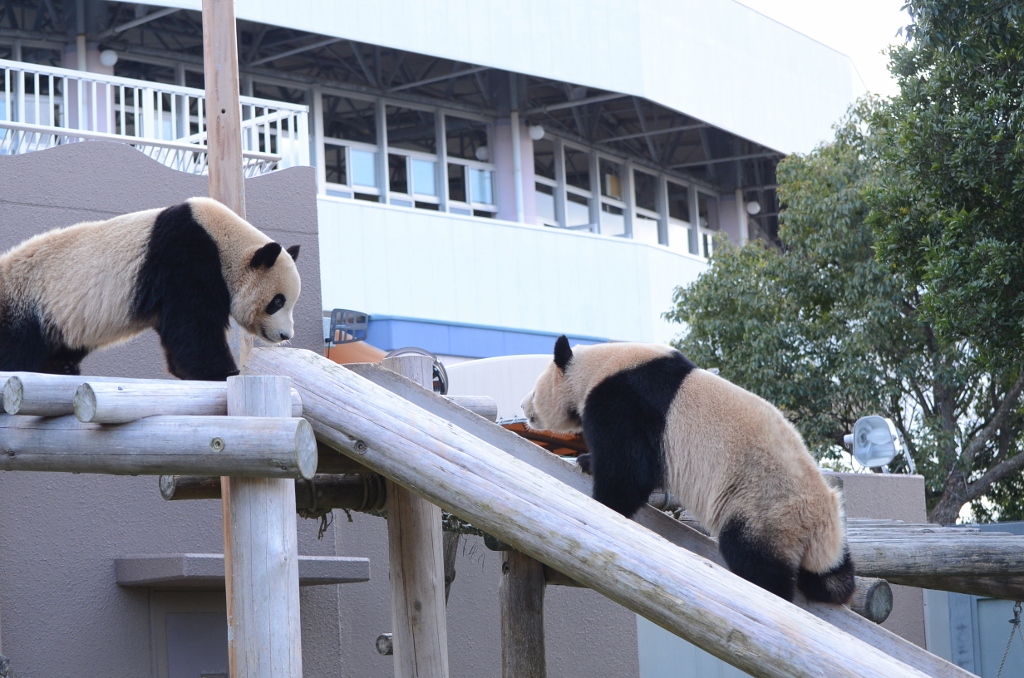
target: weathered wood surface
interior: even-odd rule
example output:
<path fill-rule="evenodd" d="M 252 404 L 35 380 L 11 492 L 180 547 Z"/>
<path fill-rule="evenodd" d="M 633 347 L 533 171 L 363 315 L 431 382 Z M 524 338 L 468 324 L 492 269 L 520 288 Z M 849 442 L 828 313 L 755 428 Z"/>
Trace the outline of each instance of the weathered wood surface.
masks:
<path fill-rule="evenodd" d="M 291 349 L 254 349 L 246 366 L 249 371 L 289 375 L 303 398 L 305 415 L 321 438 L 357 457 L 362 463 L 408 487 L 414 487 L 433 502 L 734 665 L 757 676 L 873 676 L 970 675 L 938 659 L 927 674 L 900 662 L 878 647 L 851 636 L 717 566 L 667 542 L 571 488 L 472 435 L 311 352 Z M 868 623 L 847 610 L 832 606 L 828 611 Z M 886 636 L 867 632 L 877 641 Z"/>
<path fill-rule="evenodd" d="M 588 496 L 592 493 L 592 481 L 572 463 L 550 453 L 499 426 L 488 425 L 424 389 L 416 388 L 406 380 L 374 364 L 354 364 L 346 368 L 425 410 L 450 422 L 481 440 L 494 446 Z M 796 605 L 928 675 L 969 677 L 971 674 L 943 660 L 844 607 L 806 601 L 798 595 Z M 634 517 L 635 521 L 676 545 L 723 566 L 724 562 L 714 541 L 701 532 L 645 505 Z"/>
<path fill-rule="evenodd" d="M 26 372 L 0 373 L 4 413 L 11 414 L 54 417 L 74 414 L 87 423 L 126 423 L 146 416 L 163 415 L 226 415 L 226 382 L 131 379 L 108 377 L 58 375 Z M 301 400 L 296 392 L 292 391 L 292 416 L 301 416 Z M 79 395 L 79 390 L 87 383 L 93 395 L 87 392 Z M 81 414 L 75 410 L 80 399 Z M 100 398 L 102 402 L 95 402 L 95 398 Z"/>
<path fill-rule="evenodd" d="M 122 425 L 110 426 L 82 423 L 72 416 L 51 418 L 43 417 L 0 415 L 0 470 L 147 475 L 217 475 L 228 472 L 238 476 L 283 478 L 312 477 L 316 470 L 316 442 L 311 427 L 305 420 L 287 417 L 264 418 L 248 417 L 198 417 L 158 416 Z"/>
<path fill-rule="evenodd" d="M 389 479 L 387 483 L 388 534 L 394 667 L 396 678 L 447 678 L 449 674 L 445 596 L 444 551 L 441 508 Z M 407 355 L 384 359 L 382 366 L 427 389 L 432 381 L 433 361 L 429 356 Z"/>
<path fill-rule="evenodd" d="M 227 601 L 229 658 L 232 675 L 240 677 L 302 678 L 298 563 L 294 481 L 282 479 L 233 477 L 223 488 L 225 583 Z M 288 378 L 277 376 L 244 376 L 228 378 L 228 413 L 260 420 L 286 416 L 291 410 Z"/>
<path fill-rule="evenodd" d="M 496 402 L 491 398 L 487 396 L 444 396 L 447 400 L 471 412 L 492 422 L 496 422 L 498 410 Z"/>
<path fill-rule="evenodd" d="M 545 566 L 524 553 L 514 550 L 503 552 L 502 575 L 499 586 L 499 598 L 501 629 L 502 678 L 547 678 L 546 665 L 543 609 L 545 590 Z"/>
<path fill-rule="evenodd" d="M 341 475 L 318 474 L 310 480 L 300 479 L 295 481 L 296 507 L 300 509 L 325 508 L 361 511 L 380 510 L 385 507 L 386 492 L 384 480 L 376 474 L 356 475 L 345 474 Z M 160 493 L 165 500 L 222 499 L 222 493 L 220 477 L 169 475 L 162 475 L 159 480 Z"/>
<path fill-rule="evenodd" d="M 8 378 L 3 387 L 3 411 L 10 415 L 25 415 L 54 417 L 74 414 L 73 401 L 78 387 L 86 382 L 131 384 L 148 383 L 156 380 L 130 379 L 107 377 L 57 375 L 27 372 L 8 373 Z"/>
<path fill-rule="evenodd" d="M 888 538 L 884 535 L 851 540 L 849 546 L 857 572 L 864 575 L 884 578 L 892 582 L 901 577 L 915 576 L 940 577 L 979 577 L 1024 576 L 1024 537 L 1009 536 L 1001 538 L 968 534 L 944 534 L 918 535 L 914 538 Z"/>
<path fill-rule="evenodd" d="M 892 610 L 893 604 L 893 594 L 888 582 L 884 579 L 857 577 L 857 587 L 850 602 L 850 608 L 862 616 L 876 623 L 882 623 L 887 619 Z"/>
<path fill-rule="evenodd" d="M 154 415 L 194 415 L 222 416 L 227 414 L 227 386 L 225 382 L 172 381 L 168 380 L 136 383 L 98 382 L 87 380 L 77 388 L 73 398 L 73 412 L 80 421 L 90 423 L 113 424 L 127 423 Z M 301 417 L 301 399 L 295 390 L 290 388 L 290 413 L 292 417 Z"/>

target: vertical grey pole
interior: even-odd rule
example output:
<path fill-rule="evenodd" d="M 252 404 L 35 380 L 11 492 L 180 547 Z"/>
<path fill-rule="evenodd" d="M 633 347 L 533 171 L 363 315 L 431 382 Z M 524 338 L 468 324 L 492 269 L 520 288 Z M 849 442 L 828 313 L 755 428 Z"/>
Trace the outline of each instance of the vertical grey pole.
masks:
<path fill-rule="evenodd" d="M 543 606 L 546 584 L 543 564 L 517 550 L 503 552 L 502 575 L 499 591 L 501 629 L 502 678 L 546 678 L 546 668 L 543 615 Z"/>
<path fill-rule="evenodd" d="M 292 479 L 231 478 L 229 500 L 224 503 L 225 561 L 230 669 L 232 678 L 301 678 L 302 673 L 295 496 L 295 483 Z M 238 376 L 228 378 L 228 415 L 291 417 L 290 378 L 275 376 Z"/>
<path fill-rule="evenodd" d="M 442 523 L 441 509 L 403 487 L 389 480 L 387 484 L 388 532 L 393 644 L 395 678 L 448 678 L 449 672 L 447 641 Z M 431 387 L 433 375 L 431 357 L 410 355 L 384 359 L 383 366 L 427 388 Z"/>

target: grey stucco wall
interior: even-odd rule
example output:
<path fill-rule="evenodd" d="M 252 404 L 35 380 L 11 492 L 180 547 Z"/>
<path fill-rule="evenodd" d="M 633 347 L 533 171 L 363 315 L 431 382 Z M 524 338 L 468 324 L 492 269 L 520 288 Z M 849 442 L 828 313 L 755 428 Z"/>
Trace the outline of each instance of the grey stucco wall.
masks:
<path fill-rule="evenodd" d="M 159 495 L 156 478 L 0 472 L 0 641 L 19 678 L 59 678 L 66 676 L 145 678 L 156 676 L 151 611 L 163 593 L 118 588 L 114 580 L 114 559 L 121 556 L 183 552 L 222 553 L 220 501 L 166 502 Z M 0 252 L 41 231 L 137 210 L 169 205 L 207 192 L 207 179 L 171 171 L 126 146 L 98 142 L 75 144 L 21 156 L 0 156 Z M 308 678 L 381 678 L 393 675 L 392 659 L 375 654 L 375 636 L 391 629 L 385 521 L 368 515 L 339 513 L 322 541 L 316 540 L 317 521 L 298 520 L 300 554 L 370 557 L 370 583 L 301 588 L 304 675 Z M 591 591 L 552 587 L 545 600 L 549 675 L 563 678 L 638 677 L 635 615 Z M 292 345 L 319 351 L 323 347 L 314 171 L 310 168 L 293 168 L 247 181 L 247 218 L 284 245 L 301 244 L 299 267 L 304 289 L 296 310 L 296 336 Z M 479 538 L 467 538 L 461 550 L 448 610 L 451 677 L 474 678 L 500 675 L 499 619 L 497 605 L 500 555 L 486 550 Z M 83 364 L 84 374 L 167 378 L 157 336 L 149 332 L 129 343 L 89 356 Z"/>

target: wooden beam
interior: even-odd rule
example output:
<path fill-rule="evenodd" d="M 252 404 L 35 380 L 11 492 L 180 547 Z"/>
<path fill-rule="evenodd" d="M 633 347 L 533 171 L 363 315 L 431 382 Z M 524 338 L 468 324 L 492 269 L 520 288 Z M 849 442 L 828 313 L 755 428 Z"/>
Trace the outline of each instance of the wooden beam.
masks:
<path fill-rule="evenodd" d="M 393 373 L 374 364 L 353 364 L 346 368 L 425 410 L 450 422 L 479 439 L 508 453 L 523 462 L 588 496 L 592 493 L 592 478 L 582 473 L 574 464 L 548 452 L 500 426 L 489 425 L 425 389 L 416 388 Z M 972 675 L 842 606 L 809 602 L 798 596 L 796 605 L 928 675 L 946 675 L 968 678 Z M 714 541 L 702 533 L 649 506 L 643 506 L 634 517 L 635 521 L 676 545 L 723 566 L 724 562 Z"/>
<path fill-rule="evenodd" d="M 388 533 L 393 645 L 393 654 L 396 678 L 447 678 L 449 674 L 447 641 L 442 524 L 441 509 L 403 486 L 389 480 L 387 486 Z M 384 359 L 383 366 L 425 388 L 429 388 L 433 378 L 433 361 L 429 356 L 405 355 Z"/>
<path fill-rule="evenodd" d="M 138 383 L 94 382 L 88 380 L 76 389 L 72 404 L 75 416 L 81 421 L 89 423 L 114 424 L 126 423 L 157 415 L 197 415 L 222 416 L 227 414 L 227 386 L 225 382 L 206 382 L 157 380 Z M 301 399 L 295 389 L 290 389 L 290 416 L 301 417 Z"/>
<path fill-rule="evenodd" d="M 501 639 L 502 678 L 547 678 L 546 665 L 543 610 L 545 590 L 545 566 L 527 555 L 515 550 L 503 552 L 502 573 L 499 588 Z"/>
<path fill-rule="evenodd" d="M 361 511 L 380 510 L 385 508 L 386 492 L 383 478 L 375 474 L 361 475 L 316 475 L 310 480 L 295 480 L 296 509 L 322 508 Z M 161 494 L 165 500 L 222 499 L 220 478 L 216 477 L 175 475 L 160 476 L 159 485 Z"/>
<path fill-rule="evenodd" d="M 3 386 L 3 411 L 10 415 L 24 415 L 54 417 L 74 414 L 73 402 L 78 387 L 86 382 L 127 384 L 148 383 L 157 380 L 129 379 L 106 377 L 55 375 L 26 372 L 7 373 L 7 379 Z"/>
<path fill-rule="evenodd" d="M 915 539 L 898 538 L 886 539 L 884 535 L 868 540 L 850 540 L 850 550 L 857 572 L 867 576 L 880 577 L 893 581 L 899 578 L 919 576 L 932 577 L 975 577 L 1024 576 L 1024 537 L 1008 536 L 1001 538 L 968 534 L 918 535 Z"/>
<path fill-rule="evenodd" d="M 0 414 L 0 470 L 146 475 L 217 475 L 227 473 L 240 476 L 285 478 L 312 477 L 316 470 L 316 444 L 311 427 L 305 420 L 286 417 L 263 418 L 249 417 L 199 417 L 157 416 L 116 427 L 83 423 L 72 417 L 43 418 Z"/>
<path fill-rule="evenodd" d="M 227 603 L 230 672 L 233 677 L 302 678 L 297 540 L 294 483 L 289 480 L 232 477 L 223 487 L 225 583 Z M 259 420 L 284 416 L 291 411 L 290 386 L 287 377 L 267 376 L 241 376 L 227 379 L 229 415 L 244 415 Z"/>
<path fill-rule="evenodd" d="M 757 676 L 923 676 L 927 674 L 896 660 L 878 648 L 845 633 L 718 566 L 681 549 L 542 472 L 312 352 L 292 349 L 254 349 L 246 368 L 256 373 L 287 374 L 304 399 L 304 412 L 318 436 L 359 459 L 365 465 L 407 487 L 413 488 L 453 513 L 745 671 Z M 942 675 L 968 675 L 945 663 L 952 670 Z"/>

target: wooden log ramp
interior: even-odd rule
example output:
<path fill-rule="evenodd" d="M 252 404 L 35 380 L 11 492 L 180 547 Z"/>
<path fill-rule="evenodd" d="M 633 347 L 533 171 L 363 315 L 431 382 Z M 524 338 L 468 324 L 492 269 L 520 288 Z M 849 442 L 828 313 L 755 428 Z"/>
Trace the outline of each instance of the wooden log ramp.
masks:
<path fill-rule="evenodd" d="M 588 496 L 592 495 L 592 478 L 581 473 L 576 465 L 560 457 L 550 454 L 516 434 L 501 427 L 489 424 L 387 370 L 373 364 L 353 364 L 345 367 L 360 376 L 456 426 Z M 967 676 L 971 675 L 904 639 L 870 622 L 850 609 L 840 606 L 808 602 L 798 594 L 796 604 L 802 608 L 928 675 Z M 670 517 L 650 506 L 644 506 L 634 517 L 635 521 L 676 545 L 724 566 L 724 562 L 714 541 L 693 527 Z M 547 565 L 544 571 L 549 583 L 565 584 L 576 580 Z M 872 585 L 858 578 L 858 588 Z M 651 498 L 665 504 L 666 497 L 656 498 Z M 335 452 L 335 457 L 349 457 Z"/>
<path fill-rule="evenodd" d="M 815 605 L 815 614 L 784 603 L 775 596 L 653 533 L 666 525 L 647 511 L 638 516 L 656 530 L 643 529 L 553 476 L 518 459 L 452 423 L 308 350 L 257 348 L 249 355 L 246 372 L 289 376 L 303 399 L 304 414 L 321 440 L 357 458 L 360 463 L 419 494 L 545 564 L 590 587 L 748 673 L 758 676 L 970 676 L 964 671 L 899 639 L 841 606 Z M 711 555 L 718 553 L 712 542 L 693 538 L 690 545 Z M 656 514 L 676 525 L 667 532 L 690 529 L 661 514 Z M 424 389 L 414 397 L 422 403 L 434 396 Z M 438 398 L 430 403 L 434 408 L 455 407 Z M 860 639 L 835 627 L 855 629 Z M 494 439 L 502 434 L 477 428 Z"/>

